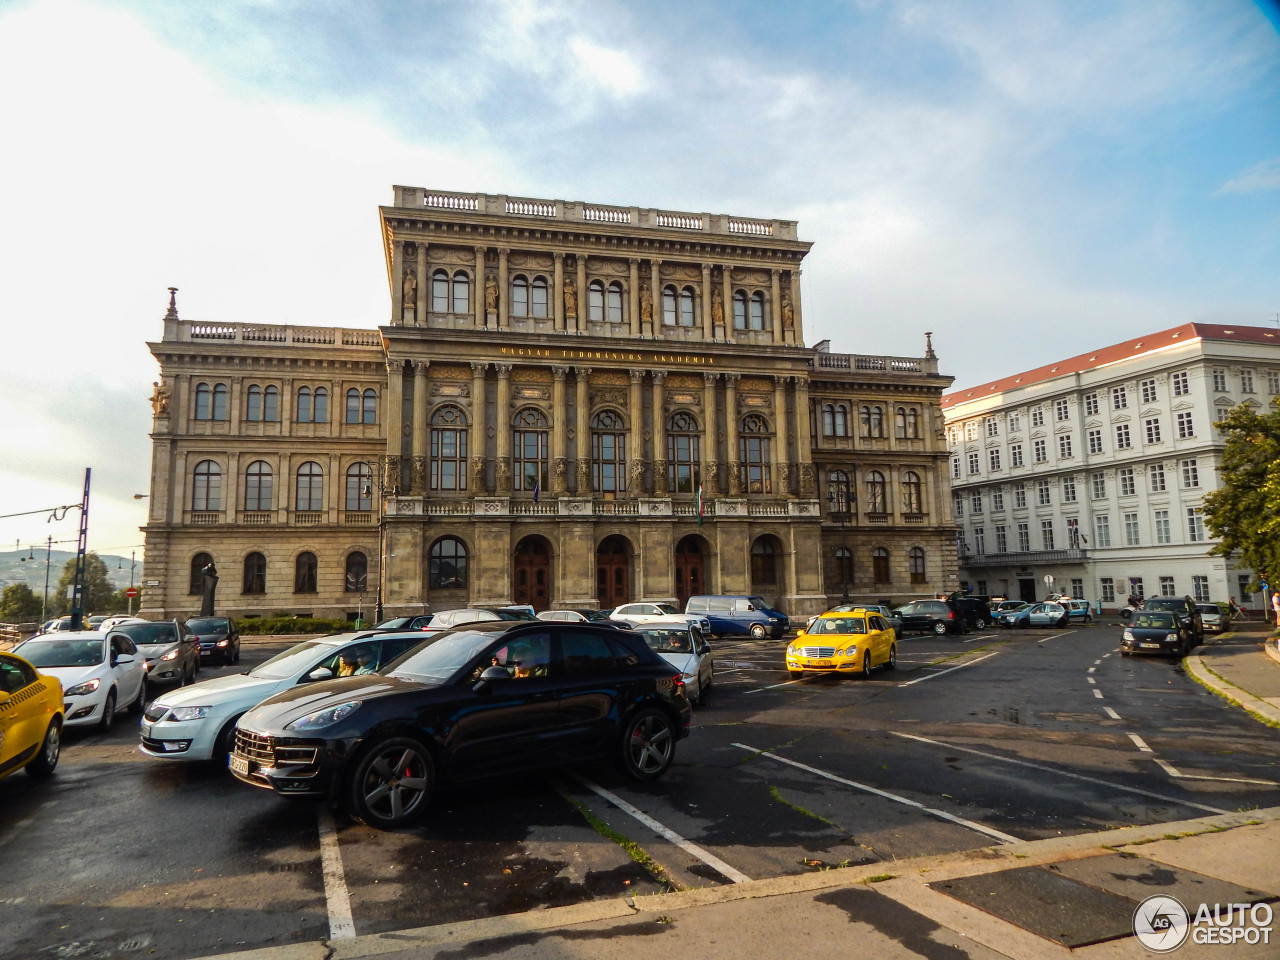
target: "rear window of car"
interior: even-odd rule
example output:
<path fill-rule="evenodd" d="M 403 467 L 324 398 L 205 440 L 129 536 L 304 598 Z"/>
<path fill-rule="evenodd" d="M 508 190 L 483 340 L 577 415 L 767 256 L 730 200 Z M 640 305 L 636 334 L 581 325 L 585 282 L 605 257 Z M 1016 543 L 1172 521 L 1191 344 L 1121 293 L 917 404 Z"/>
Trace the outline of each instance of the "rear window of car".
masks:
<path fill-rule="evenodd" d="M 113 628 L 111 632 L 124 634 L 140 645 L 151 645 L 169 643 L 178 639 L 178 633 L 176 625 L 170 622 L 120 624 Z"/>
<path fill-rule="evenodd" d="M 1204 614 L 1220 615 L 1220 608 L 1213 604 L 1196 604 L 1196 610 Z"/>
<path fill-rule="evenodd" d="M 219 635 L 229 633 L 229 621 L 223 618 L 189 619 L 186 623 L 189 630 L 196 633 Z"/>

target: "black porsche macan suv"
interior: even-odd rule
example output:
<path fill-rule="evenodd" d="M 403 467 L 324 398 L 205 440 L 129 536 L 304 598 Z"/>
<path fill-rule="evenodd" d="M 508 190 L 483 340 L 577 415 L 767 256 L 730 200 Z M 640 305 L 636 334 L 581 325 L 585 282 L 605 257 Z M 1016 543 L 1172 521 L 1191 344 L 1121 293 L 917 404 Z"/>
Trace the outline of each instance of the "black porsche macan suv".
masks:
<path fill-rule="evenodd" d="M 356 818 L 374 827 L 397 827 L 421 816 L 439 782 L 472 779 L 605 756 L 615 759 L 632 778 L 647 780 L 661 776 L 674 761 L 676 741 L 688 735 L 691 711 L 680 674 L 632 632 L 588 624 L 503 622 L 467 625 L 426 640 L 375 673 L 313 683 L 277 694 L 247 712 L 239 721 L 229 767 L 239 780 L 292 797 L 334 797 Z"/>

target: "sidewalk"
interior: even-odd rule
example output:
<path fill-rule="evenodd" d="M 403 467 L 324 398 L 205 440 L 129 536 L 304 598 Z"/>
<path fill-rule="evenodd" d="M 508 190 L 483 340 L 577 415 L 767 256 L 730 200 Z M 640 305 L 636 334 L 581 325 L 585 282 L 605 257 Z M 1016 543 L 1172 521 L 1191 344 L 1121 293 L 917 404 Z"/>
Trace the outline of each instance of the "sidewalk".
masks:
<path fill-rule="evenodd" d="M 1246 622 L 1213 639 L 1206 638 L 1206 643 L 1186 658 L 1185 665 L 1189 674 L 1200 683 L 1246 710 L 1257 719 L 1280 727 L 1280 651 L 1275 640 L 1270 638 L 1272 628 L 1265 622 Z"/>

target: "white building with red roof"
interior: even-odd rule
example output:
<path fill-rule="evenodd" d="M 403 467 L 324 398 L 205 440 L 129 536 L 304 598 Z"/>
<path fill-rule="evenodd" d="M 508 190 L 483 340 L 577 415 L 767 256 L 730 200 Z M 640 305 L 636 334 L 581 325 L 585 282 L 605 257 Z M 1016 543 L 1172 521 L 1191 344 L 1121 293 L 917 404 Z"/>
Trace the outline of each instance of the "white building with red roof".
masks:
<path fill-rule="evenodd" d="M 1247 591 L 1254 572 L 1208 552 L 1213 545 L 1203 518 L 1203 495 L 1218 487 L 1223 440 L 1213 424 L 1235 406 L 1267 407 L 1280 392 L 1280 331 L 1259 327 L 1189 323 L 943 396 L 942 404 L 951 456 L 950 469 L 962 584 L 975 593 L 1033 600 L 1053 591 L 1100 602 L 1105 609 L 1122 606 L 1128 596 L 1191 596 L 1197 600 L 1261 602 Z"/>

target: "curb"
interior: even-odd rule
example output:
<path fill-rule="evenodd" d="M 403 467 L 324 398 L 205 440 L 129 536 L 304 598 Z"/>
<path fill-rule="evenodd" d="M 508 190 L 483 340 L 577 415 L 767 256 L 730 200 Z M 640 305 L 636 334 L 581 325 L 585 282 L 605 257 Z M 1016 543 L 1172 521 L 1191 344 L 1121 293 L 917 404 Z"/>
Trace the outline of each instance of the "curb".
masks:
<path fill-rule="evenodd" d="M 1206 649 L 1201 645 L 1185 658 L 1183 662 L 1186 670 L 1198 683 L 1235 705 L 1243 709 L 1257 720 L 1275 727 L 1280 727 L 1280 709 L 1222 678 L 1207 665 L 1199 652 Z M 1275 659 L 1280 659 L 1271 652 L 1268 643 L 1268 654 Z"/>
<path fill-rule="evenodd" d="M 1265 653 L 1275 662 L 1280 663 L 1280 638 L 1268 638 L 1263 645 Z"/>

